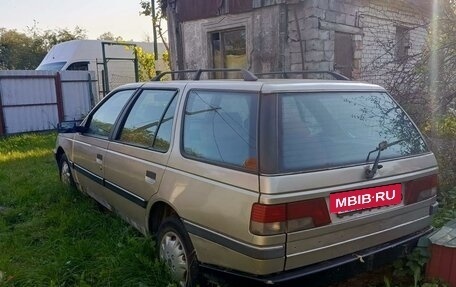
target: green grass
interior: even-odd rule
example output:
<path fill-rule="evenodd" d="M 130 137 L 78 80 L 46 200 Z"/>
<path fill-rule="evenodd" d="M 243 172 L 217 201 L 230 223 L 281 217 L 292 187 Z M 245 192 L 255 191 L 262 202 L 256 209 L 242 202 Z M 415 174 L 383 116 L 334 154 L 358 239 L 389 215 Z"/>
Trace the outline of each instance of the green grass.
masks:
<path fill-rule="evenodd" d="M 0 286 L 169 286 L 170 278 L 163 267 L 155 258 L 154 244 L 151 238 L 146 238 L 111 213 L 100 210 L 94 202 L 74 189 L 65 188 L 58 180 L 58 171 L 52 152 L 56 135 L 52 134 L 26 134 L 0 139 Z"/>

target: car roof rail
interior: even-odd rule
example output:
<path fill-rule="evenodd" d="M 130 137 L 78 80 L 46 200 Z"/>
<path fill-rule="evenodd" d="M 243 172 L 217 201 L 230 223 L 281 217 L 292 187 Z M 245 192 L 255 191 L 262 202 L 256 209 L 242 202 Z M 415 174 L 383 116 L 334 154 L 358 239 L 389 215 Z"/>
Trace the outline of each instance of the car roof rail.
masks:
<path fill-rule="evenodd" d="M 172 74 L 170 75 L 178 74 L 191 73 L 195 73 L 195 74 L 192 79 L 193 80 L 200 80 L 202 72 L 241 72 L 243 81 L 256 81 L 258 78 L 251 72 L 245 69 L 239 69 L 217 68 L 213 68 L 211 69 L 195 69 L 187 70 L 167 71 L 163 72 L 153 78 L 152 81 L 160 81 L 165 75 Z"/>
<path fill-rule="evenodd" d="M 166 75 L 184 74 L 187 73 L 194 73 L 198 71 L 198 69 L 192 69 L 188 70 L 182 70 L 170 71 L 166 71 L 162 72 L 150 80 L 153 81 L 159 81 Z"/>
<path fill-rule="evenodd" d="M 348 81 L 351 79 L 341 74 L 334 71 L 318 70 L 304 70 L 302 71 L 283 71 L 271 72 L 259 73 L 255 73 L 256 76 L 279 75 L 282 75 L 283 78 L 287 79 L 289 74 L 295 74 L 299 75 L 300 74 L 304 76 L 304 74 L 326 74 L 330 75 L 336 80 L 343 80 Z"/>
<path fill-rule="evenodd" d="M 246 81 L 256 81 L 259 79 L 253 73 L 245 69 L 235 68 L 231 69 L 227 68 L 215 68 L 211 69 L 199 69 L 196 73 L 193 79 L 194 80 L 200 80 L 201 74 L 204 72 L 241 72 L 243 80 Z"/>
<path fill-rule="evenodd" d="M 159 81 L 166 75 L 170 75 L 190 73 L 196 73 L 191 80 L 200 80 L 202 72 L 241 72 L 244 81 L 257 81 L 259 76 L 277 75 L 281 75 L 285 79 L 289 78 L 288 75 L 298 75 L 300 74 L 304 76 L 304 74 L 327 74 L 332 76 L 336 80 L 351 80 L 351 79 L 341 74 L 334 71 L 318 70 L 289 71 L 280 71 L 260 73 L 253 73 L 245 69 L 219 68 L 213 68 L 209 69 L 194 69 L 184 70 L 168 71 L 162 72 L 158 75 L 154 77 L 151 81 Z"/>

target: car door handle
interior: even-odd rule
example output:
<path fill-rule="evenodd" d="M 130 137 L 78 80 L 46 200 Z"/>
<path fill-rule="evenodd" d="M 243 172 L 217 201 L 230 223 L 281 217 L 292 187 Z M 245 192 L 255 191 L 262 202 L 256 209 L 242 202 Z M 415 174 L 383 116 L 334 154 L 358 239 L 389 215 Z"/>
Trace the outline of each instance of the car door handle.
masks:
<path fill-rule="evenodd" d="M 97 154 L 96 157 L 96 163 L 101 164 L 103 163 L 103 156 L 101 154 Z"/>
<path fill-rule="evenodd" d="M 155 184 L 156 182 L 156 173 L 155 173 L 151 171 L 146 171 L 145 179 L 145 183 L 146 182 L 150 184 Z"/>

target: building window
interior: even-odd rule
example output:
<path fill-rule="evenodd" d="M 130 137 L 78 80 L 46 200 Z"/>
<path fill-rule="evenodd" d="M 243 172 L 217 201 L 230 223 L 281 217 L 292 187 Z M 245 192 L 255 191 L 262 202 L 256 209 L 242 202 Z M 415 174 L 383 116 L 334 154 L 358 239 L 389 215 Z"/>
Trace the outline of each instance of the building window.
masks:
<path fill-rule="evenodd" d="M 410 46 L 410 29 L 406 27 L 402 26 L 396 26 L 396 34 L 395 38 L 396 42 L 395 51 L 395 60 L 399 62 L 406 60 Z"/>
<path fill-rule="evenodd" d="M 223 31 L 219 31 L 210 33 L 212 47 L 213 65 L 214 68 L 246 68 L 247 64 L 246 45 L 246 33 L 245 28 Z M 215 73 L 215 78 L 239 78 L 239 73 Z"/>

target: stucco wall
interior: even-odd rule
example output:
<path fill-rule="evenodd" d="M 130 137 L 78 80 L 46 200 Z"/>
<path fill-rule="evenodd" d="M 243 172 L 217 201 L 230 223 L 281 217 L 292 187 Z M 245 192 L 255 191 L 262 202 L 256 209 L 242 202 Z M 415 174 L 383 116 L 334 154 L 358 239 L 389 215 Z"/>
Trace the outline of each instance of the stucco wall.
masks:
<path fill-rule="evenodd" d="M 211 44 L 209 40 L 209 33 L 241 27 L 246 27 L 246 32 L 247 68 L 255 72 L 277 70 L 283 62 L 282 55 L 279 38 L 280 14 L 280 10 L 279 6 L 273 5 L 252 12 L 235 15 L 227 15 L 206 19 L 186 22 L 181 24 L 184 46 L 184 61 L 186 69 L 207 68 L 212 67 L 212 63 Z"/>

